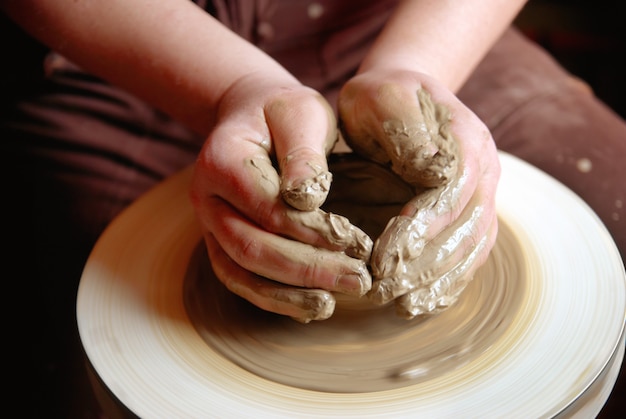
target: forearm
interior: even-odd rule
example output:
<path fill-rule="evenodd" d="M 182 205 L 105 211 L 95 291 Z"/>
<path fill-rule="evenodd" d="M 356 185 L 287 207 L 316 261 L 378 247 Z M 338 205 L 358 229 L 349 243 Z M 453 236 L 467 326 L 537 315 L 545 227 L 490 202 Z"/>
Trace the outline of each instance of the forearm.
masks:
<path fill-rule="evenodd" d="M 72 60 L 85 69 L 133 93 L 185 123 L 199 133 L 206 134 L 214 121 L 216 108 L 224 92 L 237 80 L 253 72 L 265 71 L 269 80 L 273 77 L 297 83 L 283 68 L 265 54 L 230 31 L 209 15 L 188 0 L 103 0 L 4 0 L 0 4 L 5 12 L 35 37 Z"/>
<path fill-rule="evenodd" d="M 447 0 L 405 0 L 399 5 L 360 67 L 360 73 L 374 68 L 405 69 L 425 73 L 437 79 L 453 91 L 458 90 L 488 50 L 509 25 L 526 2 L 525 0 L 473 0 L 469 1 Z"/>

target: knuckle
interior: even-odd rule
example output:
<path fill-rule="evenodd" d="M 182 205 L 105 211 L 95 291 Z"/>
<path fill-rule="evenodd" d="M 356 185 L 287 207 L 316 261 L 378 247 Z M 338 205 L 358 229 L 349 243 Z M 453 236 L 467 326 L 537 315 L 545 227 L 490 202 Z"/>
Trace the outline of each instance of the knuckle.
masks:
<path fill-rule="evenodd" d="M 261 227 L 267 231 L 276 233 L 282 231 L 285 221 L 285 216 L 284 209 L 276 205 L 270 205 L 266 203 L 258 203 L 255 213 L 257 216 L 257 222 Z"/>
<path fill-rule="evenodd" d="M 316 259 L 309 262 L 311 263 L 307 263 L 302 266 L 299 273 L 303 286 L 307 288 L 320 288 L 320 280 L 324 275 L 324 269 L 316 263 Z M 321 287 L 327 289 L 331 287 Z"/>
<path fill-rule="evenodd" d="M 233 259 L 237 261 L 245 261 L 252 264 L 261 259 L 263 251 L 262 245 L 255 239 L 251 237 L 245 236 L 239 236 L 234 239 L 235 241 L 233 248 L 234 248 L 234 255 Z"/>

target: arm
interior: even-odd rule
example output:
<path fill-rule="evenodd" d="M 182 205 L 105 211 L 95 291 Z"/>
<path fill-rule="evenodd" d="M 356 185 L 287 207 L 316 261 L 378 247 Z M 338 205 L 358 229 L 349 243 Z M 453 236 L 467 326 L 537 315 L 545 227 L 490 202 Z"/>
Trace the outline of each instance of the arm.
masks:
<path fill-rule="evenodd" d="M 3 0 L 0 6 L 9 16 L 39 40 L 72 60 L 85 69 L 125 89 L 175 117 L 203 135 L 207 135 L 216 118 L 215 111 L 225 91 L 240 78 L 256 72 L 297 85 L 297 81 L 274 60 L 230 31 L 211 16 L 188 0 L 109 0 L 105 1 L 81 0 L 58 0 L 50 1 L 28 0 Z"/>
<path fill-rule="evenodd" d="M 360 67 L 359 73 L 376 69 L 408 69 L 428 75 L 438 80 L 453 92 L 459 89 L 478 63 L 503 32 L 507 28 L 526 2 L 526 0 L 476 0 L 468 1 L 446 0 L 404 0 L 397 8 Z"/>
<path fill-rule="evenodd" d="M 371 239 L 340 217 L 330 217 L 318 208 L 325 198 L 330 180 L 326 157 L 337 137 L 336 122 L 332 109 L 320 94 L 302 85 L 272 58 L 231 32 L 189 0 L 1 0 L 2 9 L 26 30 L 88 71 L 123 88 L 173 116 L 207 138 L 197 159 L 190 195 L 199 220 L 215 273 L 229 289 L 265 309 L 306 321 L 330 317 L 334 308 L 333 291 L 361 295 L 371 287 L 371 279 L 364 260 L 371 250 Z M 306 211 L 297 210 L 302 205 Z"/>
<path fill-rule="evenodd" d="M 399 314 L 408 317 L 440 310 L 456 300 L 479 266 L 485 262 L 497 236 L 497 218 L 495 198 L 500 169 L 496 148 L 490 133 L 481 121 L 453 95 L 511 21 L 523 4 L 521 0 L 479 0 L 462 2 L 451 0 L 407 0 L 401 2 L 363 62 L 357 74 L 341 90 L 338 106 L 344 137 L 354 150 L 380 163 L 387 164 L 415 189 L 415 196 L 388 225 L 374 245 L 371 260 L 373 283 L 369 296 L 374 302 L 385 303 L 395 299 Z"/>

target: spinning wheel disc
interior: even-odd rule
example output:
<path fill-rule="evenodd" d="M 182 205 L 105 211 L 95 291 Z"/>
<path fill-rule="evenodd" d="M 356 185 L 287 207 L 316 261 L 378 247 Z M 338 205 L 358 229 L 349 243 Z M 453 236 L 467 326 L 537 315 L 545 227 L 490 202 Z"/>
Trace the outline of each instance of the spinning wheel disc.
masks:
<path fill-rule="evenodd" d="M 304 325 L 257 310 L 221 289 L 203 255 L 200 232 L 186 194 L 191 171 L 186 169 L 146 194 L 116 219 L 98 241 L 85 267 L 77 300 L 78 326 L 86 354 L 101 380 L 124 406 L 141 417 L 270 416 L 274 417 L 325 416 L 358 417 L 408 415 L 431 417 L 511 417 L 545 417 L 579 412 L 589 416 L 598 412 L 610 392 L 622 361 L 626 295 L 624 267 L 612 239 L 593 212 L 572 192 L 540 171 L 507 154 L 501 152 L 502 174 L 496 201 L 502 229 L 490 258 L 456 304 L 436 317 L 406 323 L 380 309 L 374 314 L 367 308 L 357 313 L 349 305 L 327 321 Z"/>

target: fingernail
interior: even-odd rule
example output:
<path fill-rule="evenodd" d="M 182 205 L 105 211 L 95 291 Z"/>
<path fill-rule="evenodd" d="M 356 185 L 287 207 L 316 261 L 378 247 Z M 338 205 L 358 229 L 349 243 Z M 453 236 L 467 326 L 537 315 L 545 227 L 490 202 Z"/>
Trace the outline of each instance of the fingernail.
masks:
<path fill-rule="evenodd" d="M 359 296 L 363 296 L 371 287 L 371 277 L 365 268 L 363 271 L 344 274 L 338 276 L 336 283 L 336 287 L 337 291 L 350 295 Z"/>

